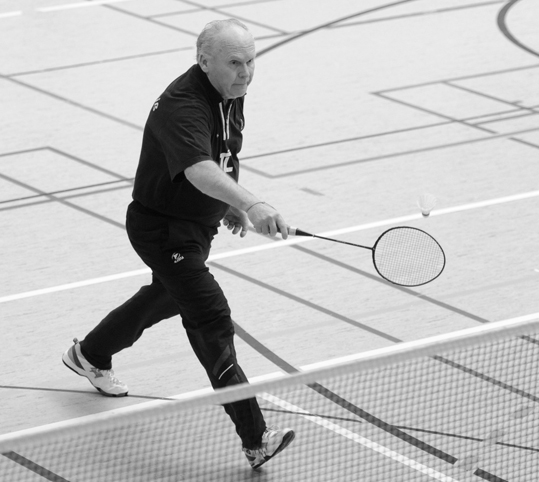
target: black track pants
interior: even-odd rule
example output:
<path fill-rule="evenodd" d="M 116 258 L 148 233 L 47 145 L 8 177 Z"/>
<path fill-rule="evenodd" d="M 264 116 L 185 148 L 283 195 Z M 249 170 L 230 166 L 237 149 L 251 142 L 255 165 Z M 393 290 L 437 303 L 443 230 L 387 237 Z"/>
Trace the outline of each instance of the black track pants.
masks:
<path fill-rule="evenodd" d="M 153 270 L 152 284 L 143 287 L 130 299 L 107 315 L 86 337 L 81 343 L 82 352 L 90 363 L 100 369 L 110 369 L 112 356 L 127 347 L 133 345 L 146 329 L 162 320 L 179 314 L 193 350 L 206 371 L 213 387 L 220 388 L 246 382 L 247 378 L 238 364 L 233 341 L 234 328 L 228 303 L 219 285 L 205 265 L 214 231 L 199 225 L 173 220 L 150 214 L 135 202 L 129 206 L 127 218 L 127 231 L 133 247 L 145 263 Z M 253 448 L 258 445 L 266 426 L 256 399 L 252 399 L 226 404 L 224 408 L 233 421 L 244 446 Z"/>

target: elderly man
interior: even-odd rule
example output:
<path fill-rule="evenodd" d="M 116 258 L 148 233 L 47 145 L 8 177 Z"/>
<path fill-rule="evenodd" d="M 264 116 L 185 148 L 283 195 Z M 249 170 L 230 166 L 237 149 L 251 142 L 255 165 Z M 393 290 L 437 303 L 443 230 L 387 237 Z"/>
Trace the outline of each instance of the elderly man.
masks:
<path fill-rule="evenodd" d="M 152 269 L 152 284 L 143 287 L 130 299 L 110 313 L 79 343 L 77 339 L 63 355 L 63 362 L 79 375 L 84 376 L 103 394 L 109 396 L 126 396 L 128 387 L 115 377 L 112 368 L 112 356 L 135 342 L 146 329 L 162 320 L 179 314 L 194 352 L 205 369 L 213 387 L 218 388 L 248 382 L 237 361 L 233 340 L 234 328 L 228 303 L 220 287 L 205 265 L 213 238 L 221 221 L 234 234 L 245 236 L 250 221 L 258 233 L 287 238 L 287 224 L 275 209 L 238 184 L 239 161 L 237 155 L 242 147 L 243 111 L 244 97 L 254 74 L 255 48 L 253 37 L 241 22 L 232 19 L 212 22 L 205 27 L 197 41 L 197 63 L 170 84 L 152 106 L 144 131 L 141 153 L 133 190 L 133 202 L 128 206 L 126 227 L 131 244 L 139 256 Z M 246 456 L 253 468 L 260 466 L 287 446 L 294 438 L 293 430 L 267 427 L 256 398 L 227 404 L 224 408 L 234 423 Z"/>

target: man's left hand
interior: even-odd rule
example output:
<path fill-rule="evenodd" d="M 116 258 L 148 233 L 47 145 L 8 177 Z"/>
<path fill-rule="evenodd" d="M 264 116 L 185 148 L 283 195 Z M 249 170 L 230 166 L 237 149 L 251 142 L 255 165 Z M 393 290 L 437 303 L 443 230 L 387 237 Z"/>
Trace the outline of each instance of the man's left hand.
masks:
<path fill-rule="evenodd" d="M 243 211 L 237 209 L 231 206 L 230 205 L 228 212 L 224 217 L 222 222 L 224 226 L 231 230 L 233 235 L 240 233 L 240 237 L 244 237 L 248 233 L 247 229 L 249 225 L 249 220 L 247 214 Z"/>

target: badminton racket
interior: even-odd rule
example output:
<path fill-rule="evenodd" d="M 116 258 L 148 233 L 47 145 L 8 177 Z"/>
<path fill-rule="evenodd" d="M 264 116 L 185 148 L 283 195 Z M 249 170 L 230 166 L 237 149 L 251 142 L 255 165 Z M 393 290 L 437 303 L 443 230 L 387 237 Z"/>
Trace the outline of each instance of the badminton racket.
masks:
<path fill-rule="evenodd" d="M 357 244 L 312 234 L 295 227 L 288 227 L 289 235 L 312 237 L 325 240 L 371 250 L 374 267 L 380 276 L 391 283 L 402 286 L 419 286 L 431 282 L 441 274 L 445 266 L 446 258 L 443 250 L 439 243 L 430 235 L 422 230 L 411 227 L 402 226 L 389 229 L 380 235 L 372 247 Z"/>

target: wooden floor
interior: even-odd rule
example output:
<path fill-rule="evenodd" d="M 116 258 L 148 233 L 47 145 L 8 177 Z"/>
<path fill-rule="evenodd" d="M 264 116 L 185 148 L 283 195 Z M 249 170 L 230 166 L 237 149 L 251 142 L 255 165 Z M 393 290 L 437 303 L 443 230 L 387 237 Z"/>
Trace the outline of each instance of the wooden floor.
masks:
<path fill-rule="evenodd" d="M 99 396 L 87 382 L 63 367 L 61 356 L 74 337 L 81 338 L 109 312 L 151 279 L 148 271 L 130 247 L 124 228 L 125 211 L 130 198 L 145 120 L 152 105 L 167 84 L 195 62 L 194 42 L 203 25 L 212 20 L 237 16 L 256 36 L 258 53 L 256 75 L 247 95 L 241 183 L 280 210 L 289 225 L 369 246 L 387 228 L 401 224 L 422 228 L 437 238 L 447 254 L 447 266 L 440 279 L 421 287 L 403 290 L 378 278 L 368 252 L 319 240 L 297 238 L 284 242 L 250 233 L 243 240 L 223 230 L 215 240 L 209 266 L 228 297 L 238 329 L 237 350 L 244 371 L 254 380 L 279 372 L 291 372 L 311 364 L 492 322 L 539 314 L 539 228 L 539 66 L 538 3 L 533 0 L 409 0 L 386 2 L 379 0 L 124 0 L 92 1 L 56 0 L 0 1 L 0 287 L 0 324 L 3 344 L 0 353 L 0 436 L 205 389 L 210 385 L 190 348 L 178 317 L 165 321 L 148 331 L 134 347 L 114 357 L 115 373 L 130 386 L 130 397 L 115 400 Z M 428 218 L 422 217 L 416 202 L 424 191 L 436 195 L 439 204 Z M 537 385 L 526 387 L 527 403 L 537 404 Z M 402 465 L 402 480 L 433 480 L 431 474 L 414 479 Z M 450 480 L 481 480 L 479 476 L 466 471 Z M 532 481 L 530 474 L 491 480 Z M 364 450 L 372 465 L 383 464 L 372 451 Z M 292 448 L 281 456 L 284 464 L 295 459 Z M 1 456 L 0 471 L 16 463 Z M 301 428 L 311 422 L 292 418 L 289 423 Z M 537 438 L 523 443 L 539 452 Z M 442 474 L 450 469 L 438 461 L 432 462 Z M 278 413 L 268 413 L 272 422 L 281 423 Z M 270 463 L 263 480 L 272 480 Z M 509 370 L 502 381 L 512 386 Z M 489 384 L 476 376 L 473 385 Z"/>

